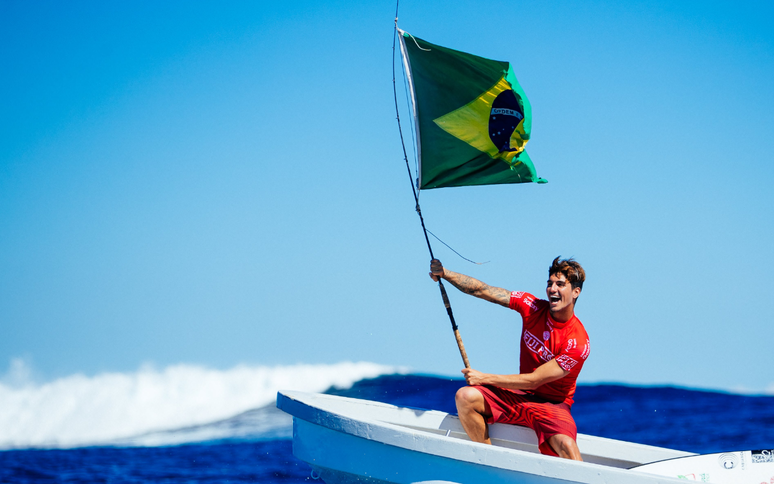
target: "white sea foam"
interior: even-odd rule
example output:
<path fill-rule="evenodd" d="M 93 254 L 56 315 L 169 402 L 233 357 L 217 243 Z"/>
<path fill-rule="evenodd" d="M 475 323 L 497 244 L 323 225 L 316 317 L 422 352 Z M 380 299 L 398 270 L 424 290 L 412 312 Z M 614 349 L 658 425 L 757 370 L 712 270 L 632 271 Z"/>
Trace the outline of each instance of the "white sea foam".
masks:
<path fill-rule="evenodd" d="M 216 370 L 188 364 L 173 365 L 162 370 L 146 367 L 132 373 L 107 373 L 94 376 L 73 375 L 43 384 L 23 383 L 19 378 L 24 369 L 12 368 L 13 378 L 5 377 L 5 383 L 0 383 L 0 448 L 53 447 L 67 447 L 129 441 L 134 437 L 167 431 L 171 429 L 192 428 L 217 422 L 272 403 L 278 390 L 287 389 L 315 392 L 323 391 L 331 387 L 347 388 L 359 380 L 404 371 L 398 368 L 363 362 L 357 363 L 344 362 L 330 365 L 302 365 L 269 367 L 241 365 L 227 370 Z"/>

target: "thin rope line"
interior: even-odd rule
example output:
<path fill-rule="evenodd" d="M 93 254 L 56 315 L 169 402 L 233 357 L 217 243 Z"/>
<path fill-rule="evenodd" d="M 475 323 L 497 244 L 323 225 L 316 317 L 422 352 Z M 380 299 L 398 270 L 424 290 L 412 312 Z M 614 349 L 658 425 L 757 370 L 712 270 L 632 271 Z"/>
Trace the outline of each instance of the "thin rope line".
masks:
<path fill-rule="evenodd" d="M 481 262 L 477 262 L 467 258 L 462 255 L 428 229 L 427 232 L 449 249 L 461 258 L 465 260 L 474 264 L 481 265 L 489 263 L 490 261 Z"/>
<path fill-rule="evenodd" d="M 420 46 L 419 45 L 416 39 L 412 34 L 408 33 L 408 34 L 412 39 L 417 47 L 418 48 L 423 51 L 427 51 L 428 52 L 432 50 L 433 49 L 425 49 Z"/>

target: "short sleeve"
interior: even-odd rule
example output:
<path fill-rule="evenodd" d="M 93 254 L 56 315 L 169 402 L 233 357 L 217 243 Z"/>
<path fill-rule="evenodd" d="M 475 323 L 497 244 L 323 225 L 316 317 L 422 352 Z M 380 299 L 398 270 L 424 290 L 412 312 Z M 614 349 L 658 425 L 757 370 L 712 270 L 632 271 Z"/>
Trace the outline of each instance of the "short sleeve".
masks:
<path fill-rule="evenodd" d="M 538 311 L 539 309 L 536 303 L 536 299 L 534 295 L 524 292 L 513 291 L 515 292 L 511 292 L 509 304 L 510 309 L 517 311 L 524 317 L 528 316 Z"/>

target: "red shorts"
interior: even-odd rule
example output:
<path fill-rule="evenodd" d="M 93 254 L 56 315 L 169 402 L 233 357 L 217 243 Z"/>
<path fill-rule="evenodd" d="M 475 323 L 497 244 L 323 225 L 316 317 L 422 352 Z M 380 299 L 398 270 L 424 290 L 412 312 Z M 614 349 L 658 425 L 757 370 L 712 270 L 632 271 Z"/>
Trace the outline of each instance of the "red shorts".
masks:
<path fill-rule="evenodd" d="M 554 435 L 561 434 L 569 436 L 575 441 L 577 434 L 577 428 L 570 412 L 570 406 L 565 403 L 554 403 L 531 394 L 520 394 L 503 388 L 488 385 L 484 386 L 474 386 L 484 397 L 488 416 L 487 423 L 505 423 L 525 426 L 533 429 L 536 433 L 540 452 L 547 455 L 558 456 L 549 443 L 548 439 Z"/>

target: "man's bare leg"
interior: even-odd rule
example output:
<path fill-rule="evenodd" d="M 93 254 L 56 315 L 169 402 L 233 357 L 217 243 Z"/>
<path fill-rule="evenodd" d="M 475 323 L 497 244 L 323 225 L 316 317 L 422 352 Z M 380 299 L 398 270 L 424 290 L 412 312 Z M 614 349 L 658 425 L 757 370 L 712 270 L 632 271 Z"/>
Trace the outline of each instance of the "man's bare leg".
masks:
<path fill-rule="evenodd" d="M 560 457 L 575 460 L 582 461 L 582 458 L 579 449 L 575 440 L 566 435 L 561 434 L 557 434 L 550 437 L 548 441 L 553 449 Z"/>
<path fill-rule="evenodd" d="M 460 388 L 457 392 L 455 398 L 459 419 L 465 431 L 472 441 L 482 443 L 491 444 L 488 432 L 488 427 L 486 423 L 486 407 L 484 397 L 477 389 L 468 386 Z"/>

